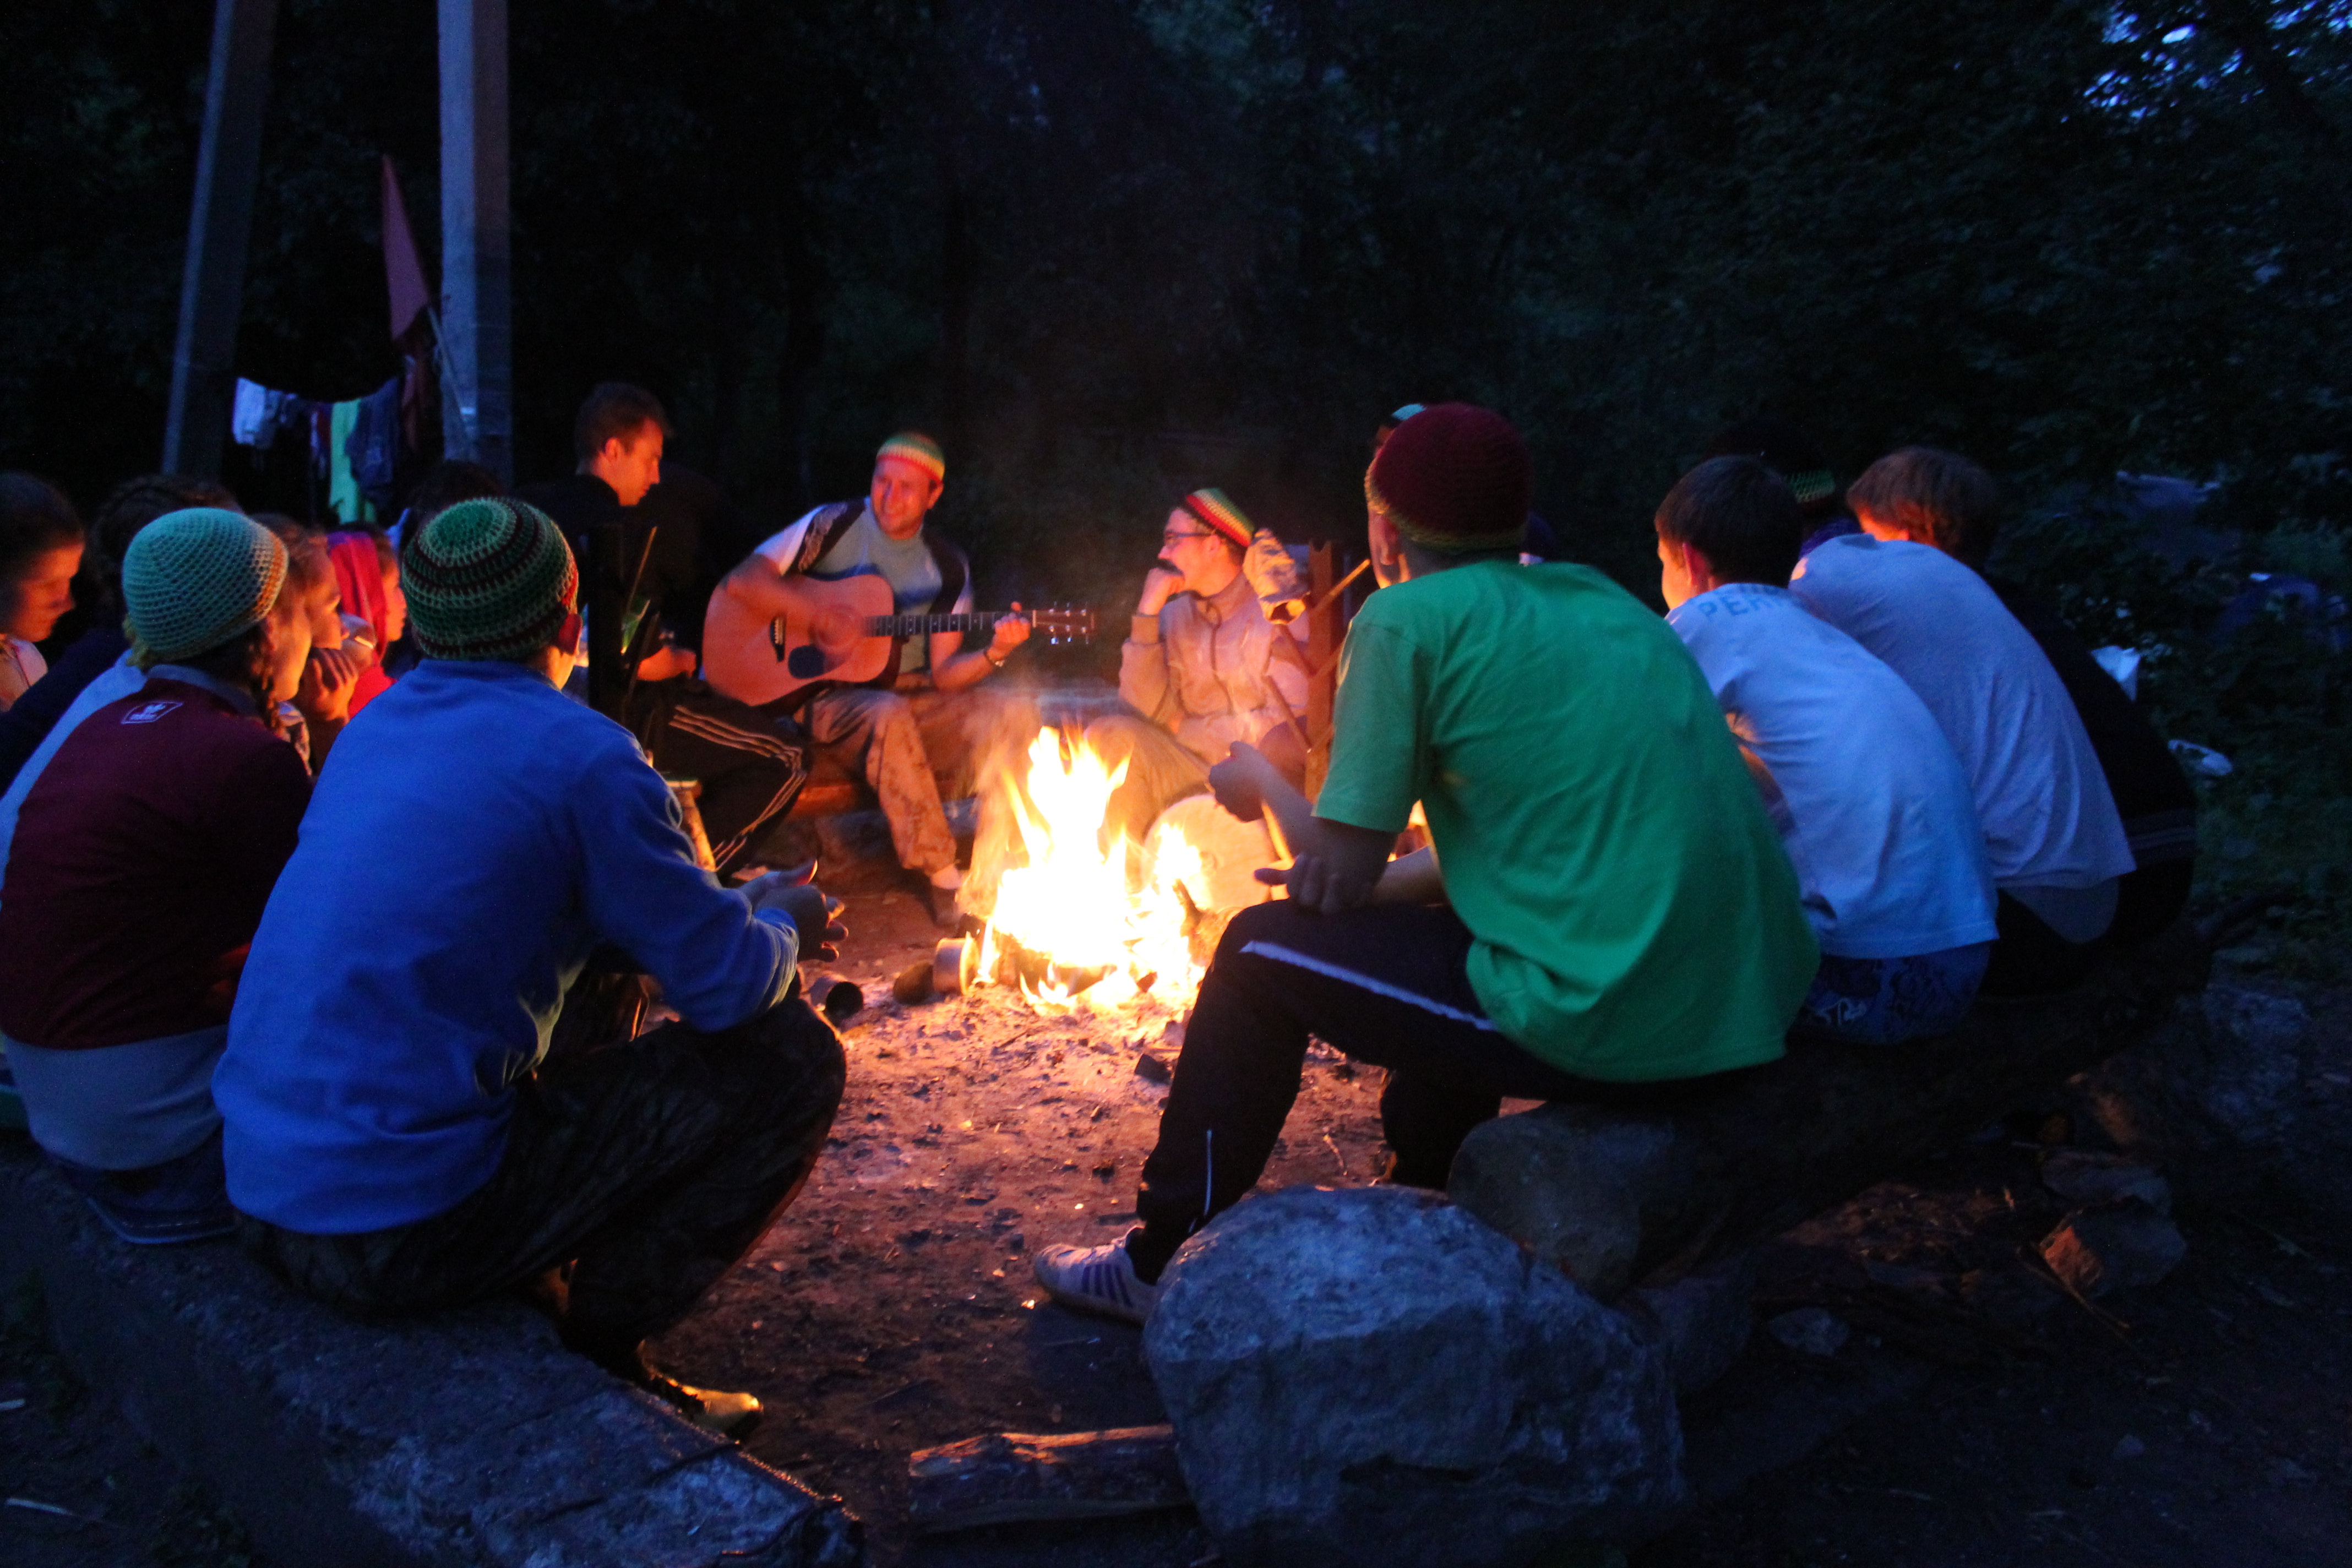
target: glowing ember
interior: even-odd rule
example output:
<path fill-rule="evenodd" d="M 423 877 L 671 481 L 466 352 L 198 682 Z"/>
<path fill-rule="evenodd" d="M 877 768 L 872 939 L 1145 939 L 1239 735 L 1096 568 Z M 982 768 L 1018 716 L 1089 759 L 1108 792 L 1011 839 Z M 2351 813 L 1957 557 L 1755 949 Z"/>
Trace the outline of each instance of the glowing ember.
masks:
<path fill-rule="evenodd" d="M 1046 727 L 1030 747 L 1027 790 L 1013 792 L 1012 812 L 1027 863 L 1004 871 L 976 965 L 976 981 L 1016 984 L 1032 1005 L 1045 1010 L 1122 1007 L 1148 994 L 1181 1007 L 1189 1003 L 1203 971 L 1193 952 L 1207 878 L 1201 856 L 1180 830 L 1163 825 L 1138 858 L 1123 833 L 1103 833 L 1109 799 L 1127 773 L 1125 762 L 1111 768 L 1086 743 Z"/>

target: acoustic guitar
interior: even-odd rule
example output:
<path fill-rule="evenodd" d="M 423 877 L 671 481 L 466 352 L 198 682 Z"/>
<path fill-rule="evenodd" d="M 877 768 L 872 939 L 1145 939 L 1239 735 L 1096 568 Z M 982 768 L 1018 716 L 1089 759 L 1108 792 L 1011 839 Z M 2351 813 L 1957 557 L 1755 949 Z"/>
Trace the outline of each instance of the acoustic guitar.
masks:
<path fill-rule="evenodd" d="M 703 678 L 721 695 L 756 707 L 812 692 L 809 688 L 883 684 L 897 670 L 907 638 L 950 631 L 988 633 L 1012 613 L 898 614 L 891 587 L 880 575 L 863 574 L 835 580 L 796 579 L 811 602 L 809 609 L 773 619 L 763 617 L 721 586 L 709 601 L 703 637 Z M 1021 612 L 1032 624 L 1034 636 L 1053 643 L 1091 640 L 1097 629 L 1095 610 L 1054 606 Z"/>

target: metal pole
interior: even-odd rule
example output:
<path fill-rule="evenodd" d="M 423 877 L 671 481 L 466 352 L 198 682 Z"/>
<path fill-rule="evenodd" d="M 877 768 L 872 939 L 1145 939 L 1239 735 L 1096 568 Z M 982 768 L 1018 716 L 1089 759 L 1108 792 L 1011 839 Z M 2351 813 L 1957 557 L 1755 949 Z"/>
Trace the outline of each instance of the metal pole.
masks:
<path fill-rule="evenodd" d="M 505 483 L 512 483 L 511 265 L 509 179 L 508 24 L 505 0 L 438 0 L 444 304 L 441 318 L 457 395 L 444 400 L 444 450 L 485 465 Z"/>
<path fill-rule="evenodd" d="M 276 6 L 275 0 L 216 0 L 206 99 L 184 269 L 162 464 L 166 473 L 216 479 L 230 430 L 235 377 L 234 355 L 257 176 Z"/>

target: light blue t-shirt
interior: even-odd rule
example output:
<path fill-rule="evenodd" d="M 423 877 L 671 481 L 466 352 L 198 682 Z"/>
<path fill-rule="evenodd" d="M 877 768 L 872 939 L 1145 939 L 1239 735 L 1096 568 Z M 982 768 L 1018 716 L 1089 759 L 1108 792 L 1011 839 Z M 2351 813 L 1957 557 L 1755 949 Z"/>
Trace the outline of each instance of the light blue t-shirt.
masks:
<path fill-rule="evenodd" d="M 1858 959 L 1903 958 L 1994 940 L 1996 893 L 1969 779 L 1934 715 L 1898 675 L 1851 637 L 1809 613 L 1786 588 L 1747 583 L 1724 585 L 1685 602 L 1667 617 L 1699 665 L 1740 746 L 1798 876 L 1808 917 L 1824 953 Z"/>
<path fill-rule="evenodd" d="M 1977 573 L 1932 546 L 1856 534 L 1828 541 L 1801 561 L 1789 589 L 1804 609 L 1848 636 L 1896 673 L 1933 715 L 1968 775 L 1997 887 L 2088 889 L 2132 870 L 2135 863 L 2105 777 L 2078 713 L 2045 654 Z"/>

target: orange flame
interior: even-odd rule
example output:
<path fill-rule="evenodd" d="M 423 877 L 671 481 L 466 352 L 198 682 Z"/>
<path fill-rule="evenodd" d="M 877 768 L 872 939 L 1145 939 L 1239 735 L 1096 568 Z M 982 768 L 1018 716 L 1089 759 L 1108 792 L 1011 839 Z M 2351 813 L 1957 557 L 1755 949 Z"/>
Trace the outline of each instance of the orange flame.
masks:
<path fill-rule="evenodd" d="M 976 965 L 980 983 L 1012 976 L 1033 1005 L 1045 1011 L 1118 1007 L 1135 1002 L 1144 992 L 1188 1003 L 1202 974 L 1191 952 L 1187 899 L 1198 906 L 1207 880 L 1201 855 L 1179 830 L 1162 826 L 1145 847 L 1139 885 L 1129 886 L 1130 846 L 1124 833 L 1103 836 L 1110 798 L 1126 777 L 1127 763 L 1111 767 L 1087 744 L 1050 727 L 1042 730 L 1030 748 L 1027 789 L 1012 791 L 1012 812 L 1028 864 L 1004 871 Z"/>

